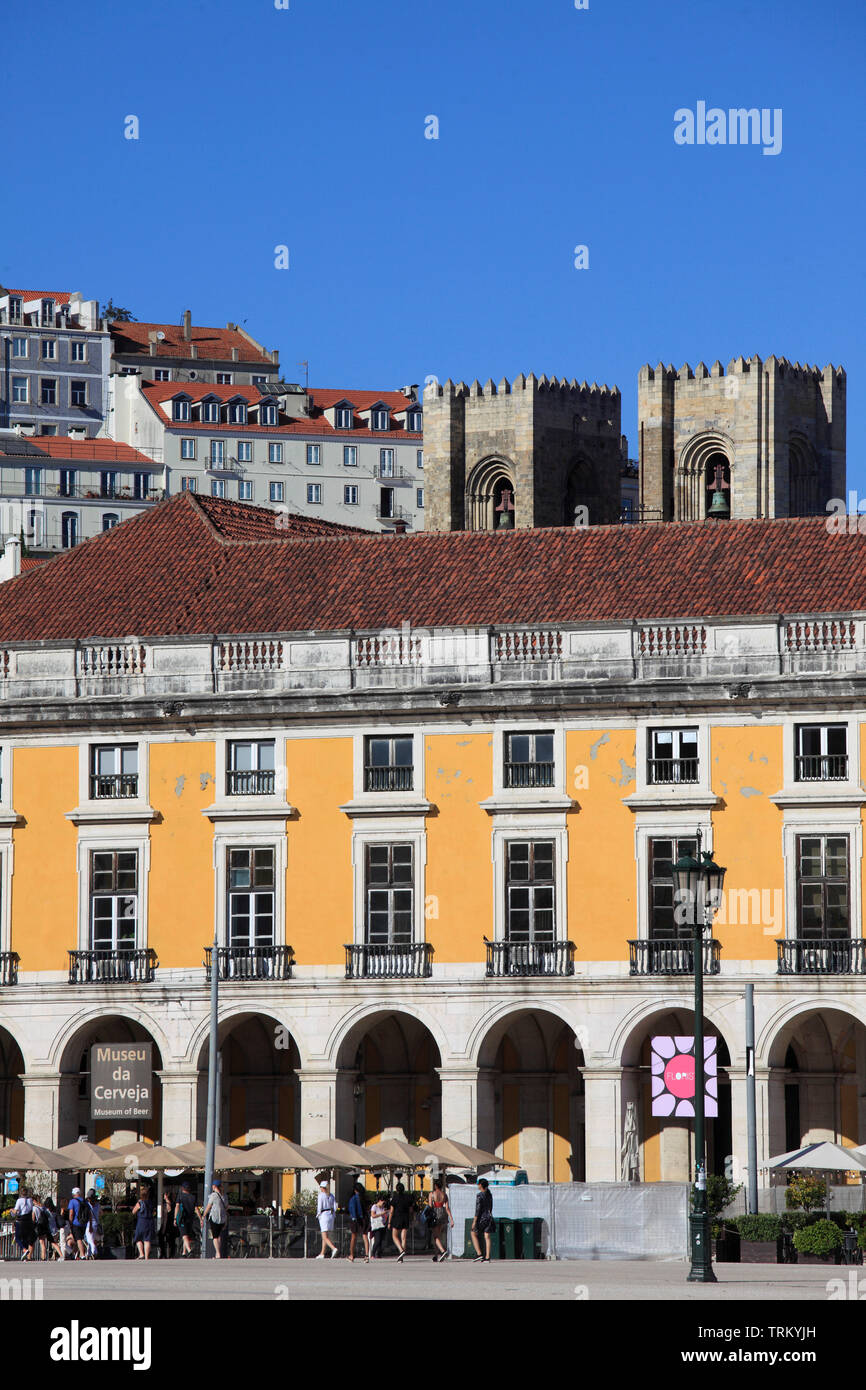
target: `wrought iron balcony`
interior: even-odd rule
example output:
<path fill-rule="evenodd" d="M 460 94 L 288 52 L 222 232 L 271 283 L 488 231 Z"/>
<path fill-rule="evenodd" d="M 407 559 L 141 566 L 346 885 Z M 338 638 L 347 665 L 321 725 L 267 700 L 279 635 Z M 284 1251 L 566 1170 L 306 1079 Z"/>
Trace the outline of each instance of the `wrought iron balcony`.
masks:
<path fill-rule="evenodd" d="M 848 754 L 835 754 L 833 755 L 798 755 L 795 761 L 795 780 L 799 782 L 828 781 L 846 780 L 848 776 Z"/>
<path fill-rule="evenodd" d="M 821 975 L 866 974 L 866 939 L 844 937 L 836 939 L 814 940 L 777 940 L 778 963 L 777 970 L 778 975 Z"/>
<path fill-rule="evenodd" d="M 270 945 L 255 947 L 218 947 L 218 959 L 219 979 L 228 981 L 263 980 L 291 980 L 294 960 L 294 952 L 291 946 Z M 207 983 L 211 980 L 213 947 L 204 947 Z"/>
<path fill-rule="evenodd" d="M 91 776 L 91 799 L 135 798 L 138 794 L 138 773 L 122 773 L 120 774 L 95 774 Z"/>
<path fill-rule="evenodd" d="M 410 791 L 413 787 L 413 766 L 366 766 L 365 771 L 365 790 L 371 792 L 385 792 Z"/>
<path fill-rule="evenodd" d="M 630 957 L 630 976 L 662 975 L 667 976 L 683 975 L 691 977 L 694 973 L 694 947 L 691 938 L 659 938 L 646 940 L 632 940 L 628 941 Z M 720 971 L 720 958 L 721 944 L 717 939 L 708 938 L 703 941 L 703 971 L 705 975 L 718 975 Z"/>
<path fill-rule="evenodd" d="M 103 950 L 69 951 L 69 984 L 113 984 L 148 983 L 153 981 L 158 964 L 156 952 L 151 948 L 139 950 Z"/>
<path fill-rule="evenodd" d="M 555 779 L 555 765 L 553 761 L 549 761 L 524 763 L 508 762 L 504 763 L 505 786 L 509 788 L 530 788 L 553 787 Z"/>
<path fill-rule="evenodd" d="M 400 945 L 376 944 L 346 945 L 346 979 L 423 978 L 429 978 L 432 973 L 433 946 L 429 943 Z"/>
<path fill-rule="evenodd" d="M 698 774 L 699 760 L 695 758 L 649 758 L 647 766 L 647 780 L 649 785 L 683 784 L 697 783 L 699 779 Z"/>
<path fill-rule="evenodd" d="M 273 794 L 275 786 L 275 771 L 271 769 L 244 770 L 230 769 L 227 773 L 227 795 L 268 795 Z"/>
<path fill-rule="evenodd" d="M 0 987 L 15 985 L 18 979 L 18 973 L 19 955 L 14 952 L 0 952 Z"/>
<path fill-rule="evenodd" d="M 570 976 L 574 974 L 574 961 L 575 945 L 570 941 L 542 942 L 492 942 L 484 938 L 487 954 L 486 977 L 523 977 Z"/>

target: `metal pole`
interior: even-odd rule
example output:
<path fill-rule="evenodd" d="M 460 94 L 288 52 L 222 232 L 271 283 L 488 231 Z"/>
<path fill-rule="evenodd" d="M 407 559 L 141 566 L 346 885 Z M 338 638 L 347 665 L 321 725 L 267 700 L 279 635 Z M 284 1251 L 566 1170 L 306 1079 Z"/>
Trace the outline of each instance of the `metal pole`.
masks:
<path fill-rule="evenodd" d="M 706 908 L 706 890 L 701 894 L 699 885 L 699 901 L 694 904 L 694 1045 L 695 1067 L 695 1156 L 695 1181 L 692 1213 L 690 1218 L 691 1238 L 691 1266 L 687 1281 L 698 1282 L 717 1282 L 712 1269 L 706 1178 L 704 1040 L 703 1017 L 703 949 Z M 697 861 L 701 861 L 702 833 L 697 829 Z"/>
<path fill-rule="evenodd" d="M 208 1070 L 208 1092 L 204 1186 L 205 1190 L 203 1206 L 206 1206 L 213 1182 L 216 1140 L 217 1107 L 218 1035 L 218 985 L 219 967 L 217 923 L 215 914 L 213 943 L 211 957 L 211 980 Z M 202 1220 L 200 1259 L 207 1259 L 207 1233 L 206 1222 Z"/>
<path fill-rule="evenodd" d="M 754 985 L 750 983 L 745 988 L 746 1088 L 747 1114 L 747 1159 L 748 1167 L 747 1210 L 751 1215 L 758 1212 L 757 1132 L 756 1115 L 755 1036 Z"/>

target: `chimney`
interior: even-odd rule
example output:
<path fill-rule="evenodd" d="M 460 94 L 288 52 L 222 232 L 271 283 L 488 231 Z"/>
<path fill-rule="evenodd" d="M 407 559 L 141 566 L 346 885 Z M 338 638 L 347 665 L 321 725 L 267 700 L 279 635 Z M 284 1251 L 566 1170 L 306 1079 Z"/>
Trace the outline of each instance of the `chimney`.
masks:
<path fill-rule="evenodd" d="M 407 522 L 403 519 L 395 519 L 393 525 L 393 534 L 398 536 L 406 534 L 407 528 Z"/>
<path fill-rule="evenodd" d="M 18 576 L 21 571 L 21 543 L 19 538 L 11 536 L 6 541 L 3 553 L 0 557 L 0 583 Z"/>
<path fill-rule="evenodd" d="M 157 330 L 148 330 L 148 343 L 151 348 L 155 348 L 157 344 Z"/>
<path fill-rule="evenodd" d="M 190 345 L 189 355 L 191 359 L 197 359 L 197 347 L 194 343 Z"/>
<path fill-rule="evenodd" d="M 239 350 L 236 346 L 231 349 L 231 361 L 235 362 L 239 361 Z"/>
<path fill-rule="evenodd" d="M 191 341 L 191 311 L 188 309 L 184 311 L 183 318 L 183 334 L 186 341 Z"/>

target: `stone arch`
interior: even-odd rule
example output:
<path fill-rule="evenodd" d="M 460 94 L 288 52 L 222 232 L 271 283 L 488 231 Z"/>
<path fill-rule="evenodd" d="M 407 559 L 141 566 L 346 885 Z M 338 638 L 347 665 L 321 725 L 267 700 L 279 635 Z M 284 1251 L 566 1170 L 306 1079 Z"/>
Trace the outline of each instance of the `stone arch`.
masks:
<path fill-rule="evenodd" d="M 602 524 L 611 520 L 606 514 L 604 497 L 599 478 L 598 466 L 589 456 L 582 454 L 572 462 L 567 471 L 563 499 L 563 524 L 568 527 L 590 524 Z M 588 518 L 584 520 L 578 510 L 581 506 L 587 510 Z"/>
<path fill-rule="evenodd" d="M 22 1049 L 13 1034 L 5 1026 L 0 1026 L 0 1144 L 7 1144 L 24 1138 L 24 1087 L 21 1079 L 25 1072 L 25 1063 Z"/>
<path fill-rule="evenodd" d="M 108 1142 L 111 1148 L 141 1138 L 160 1143 L 162 1128 L 162 1086 L 159 1074 L 162 1070 L 166 1054 L 164 1037 L 143 1012 L 124 1003 L 123 1008 L 94 1010 L 74 1020 L 58 1050 L 57 1069 L 60 1075 L 58 1133 L 58 1146 L 74 1141 L 84 1134 L 94 1143 Z M 151 1043 L 153 1072 L 151 1116 L 147 1118 L 94 1119 L 91 1114 L 90 1095 L 90 1048 L 99 1042 L 120 1044 L 140 1042 Z"/>
<path fill-rule="evenodd" d="M 798 431 L 791 431 L 788 443 L 788 516 L 808 516 L 817 514 L 822 511 L 819 496 L 819 481 L 818 464 L 814 449 L 806 436 Z"/>
<path fill-rule="evenodd" d="M 580 1042 L 572 1025 L 556 1010 L 513 1003 L 489 1023 L 478 1045 L 478 1144 L 525 1168 L 531 1181 L 581 1181 L 585 1175 L 585 1124 L 582 1068 L 585 1061 Z"/>
<path fill-rule="evenodd" d="M 474 531 L 491 531 L 497 528 L 497 517 L 496 510 L 501 500 L 503 490 L 508 489 L 511 493 L 511 499 L 515 504 L 514 518 L 516 523 L 516 471 L 512 462 L 500 456 L 491 456 L 480 461 L 471 470 L 467 478 L 465 501 L 465 515 L 467 519 L 467 529 Z"/>
<path fill-rule="evenodd" d="M 808 1000 L 776 1016 L 775 1027 L 768 1025 L 762 1036 L 769 1073 L 769 1153 L 786 1152 L 803 1144 L 827 1139 L 847 1147 L 860 1147 L 866 1140 L 866 1024 L 856 1009 L 836 1000 Z"/>
<path fill-rule="evenodd" d="M 733 516 L 733 489 L 735 478 L 735 454 L 733 444 L 729 437 L 720 431 L 706 431 L 689 440 L 681 450 L 674 477 L 674 520 L 683 521 L 706 519 L 714 474 L 716 463 L 721 465 L 729 503 Z"/>
<path fill-rule="evenodd" d="M 441 1085 L 439 1074 L 443 1055 L 434 1033 L 411 1011 L 380 1005 L 354 1021 L 343 1033 L 335 1059 L 338 1074 L 336 1129 L 337 1137 L 364 1144 L 378 1140 L 388 1131 L 398 1131 L 408 1140 L 439 1138 L 441 1131 Z"/>
<path fill-rule="evenodd" d="M 624 1132 L 628 1103 L 634 1102 L 638 1129 L 640 1176 L 643 1181 L 688 1181 L 693 1169 L 693 1121 L 653 1116 L 650 1063 L 650 1039 L 657 1035 L 692 1036 L 694 1029 L 693 1001 L 671 999 L 657 1001 L 621 1025 L 615 1041 L 622 1068 L 620 1135 Z M 704 1011 L 704 1036 L 717 1036 L 718 1076 L 718 1117 L 708 1117 L 706 1127 L 708 1172 L 723 1174 L 732 1151 L 732 1118 L 729 1073 L 732 1061 L 725 1033 L 720 1023 Z"/>
<path fill-rule="evenodd" d="M 224 1025 L 231 1025 L 232 1021 L 254 1012 L 269 1018 L 273 1024 L 275 1040 L 277 1035 L 277 1030 L 285 1030 L 290 1036 L 299 1054 L 301 1067 L 307 1064 L 308 1050 L 304 1038 L 295 1025 L 294 1019 L 289 1023 L 285 1023 L 278 1015 L 276 1011 L 251 1010 L 249 1004 L 239 1003 L 219 1008 L 218 1019 L 218 1027 L 220 1040 L 224 1038 L 228 1030 Z M 205 1016 L 196 1026 L 190 1035 L 182 1061 L 186 1065 L 194 1068 L 199 1065 L 202 1052 L 207 1047 L 210 1024 L 209 1016 Z"/>
<path fill-rule="evenodd" d="M 218 1043 L 221 1066 L 221 1089 L 219 1113 L 219 1142 L 230 1144 L 256 1144 L 280 1137 L 296 1142 L 300 1140 L 300 1094 L 299 1085 L 300 1053 L 292 1032 L 269 1013 L 247 1007 L 234 1010 L 219 1019 Z M 203 1138 L 207 1103 L 209 1040 L 206 1035 L 200 1039 L 196 1062 L 198 1073 L 197 1117 L 200 1133 Z"/>

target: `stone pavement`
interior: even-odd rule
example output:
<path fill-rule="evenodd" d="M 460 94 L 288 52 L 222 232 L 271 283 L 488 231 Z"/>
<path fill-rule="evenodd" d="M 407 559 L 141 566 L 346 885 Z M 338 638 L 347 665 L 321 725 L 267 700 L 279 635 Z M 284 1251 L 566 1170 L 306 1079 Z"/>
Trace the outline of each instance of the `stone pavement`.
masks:
<path fill-rule="evenodd" d="M 864 1277 L 863 1269 L 831 1266 L 717 1265 L 717 1285 L 688 1284 L 685 1261 L 513 1261 L 479 1265 L 459 1259 L 435 1265 L 425 1257 L 408 1260 L 400 1267 L 391 1259 L 366 1265 L 361 1261 L 274 1260 L 111 1262 L 48 1264 L 0 1263 L 0 1280 L 18 1278 L 43 1279 L 43 1299 L 86 1303 L 99 1300 L 213 1300 L 226 1299 L 271 1300 L 458 1300 L 463 1299 L 565 1301 L 624 1300 L 669 1300 L 716 1303 L 742 1299 L 756 1301 L 828 1301 L 827 1282 L 835 1278 Z"/>

